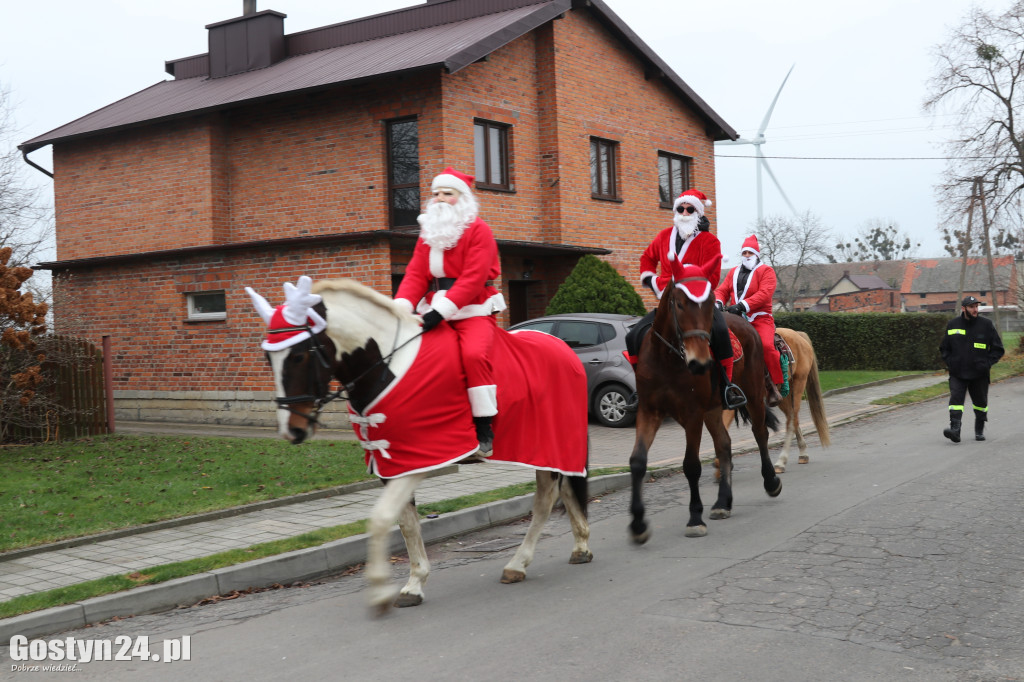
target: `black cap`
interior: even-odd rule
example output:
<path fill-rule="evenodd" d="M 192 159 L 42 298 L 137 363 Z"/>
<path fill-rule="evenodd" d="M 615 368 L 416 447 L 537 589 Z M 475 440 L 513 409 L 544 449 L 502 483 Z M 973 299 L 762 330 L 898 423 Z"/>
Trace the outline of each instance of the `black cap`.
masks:
<path fill-rule="evenodd" d="M 963 308 L 972 305 L 982 303 L 978 299 L 971 295 L 964 297 L 961 304 Z"/>

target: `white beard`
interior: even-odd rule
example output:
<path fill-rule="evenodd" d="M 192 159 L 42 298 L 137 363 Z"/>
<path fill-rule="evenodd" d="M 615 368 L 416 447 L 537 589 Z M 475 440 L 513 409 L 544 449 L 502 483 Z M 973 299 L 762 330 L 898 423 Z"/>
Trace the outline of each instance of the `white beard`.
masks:
<path fill-rule="evenodd" d="M 749 257 L 742 257 L 741 261 L 744 267 L 752 271 L 758 262 L 758 256 L 751 256 Z"/>
<path fill-rule="evenodd" d="M 449 250 L 455 246 L 470 221 L 466 219 L 460 207 L 441 202 L 435 202 L 428 205 L 425 210 L 417 219 L 421 227 L 420 235 L 428 247 Z"/>
<path fill-rule="evenodd" d="M 675 213 L 673 219 L 674 224 L 678 232 L 683 239 L 689 239 L 697 230 L 700 216 L 696 213 L 686 214 Z"/>

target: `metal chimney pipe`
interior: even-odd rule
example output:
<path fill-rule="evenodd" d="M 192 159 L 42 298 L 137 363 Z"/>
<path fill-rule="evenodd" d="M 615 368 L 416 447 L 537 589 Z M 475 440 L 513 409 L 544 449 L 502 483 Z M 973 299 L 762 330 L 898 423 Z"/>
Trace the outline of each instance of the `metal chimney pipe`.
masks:
<path fill-rule="evenodd" d="M 257 0 L 243 0 L 243 16 L 247 16 L 255 14 L 257 11 Z"/>

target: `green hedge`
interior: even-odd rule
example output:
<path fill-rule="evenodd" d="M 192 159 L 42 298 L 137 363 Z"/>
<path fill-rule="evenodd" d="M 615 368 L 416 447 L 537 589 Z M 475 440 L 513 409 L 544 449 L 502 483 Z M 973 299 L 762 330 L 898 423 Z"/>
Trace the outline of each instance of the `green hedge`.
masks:
<path fill-rule="evenodd" d="M 807 332 L 814 346 L 820 370 L 937 370 L 945 368 L 938 350 L 946 325 L 951 318 L 947 315 L 932 313 L 793 313 L 779 312 L 774 315 L 777 326 Z"/>
<path fill-rule="evenodd" d="M 617 272 L 613 266 L 591 254 L 587 254 L 580 258 L 573 270 L 558 290 L 547 307 L 546 314 L 583 313 L 606 313 L 636 315 L 644 315 L 646 311 L 642 299 L 633 287 Z"/>

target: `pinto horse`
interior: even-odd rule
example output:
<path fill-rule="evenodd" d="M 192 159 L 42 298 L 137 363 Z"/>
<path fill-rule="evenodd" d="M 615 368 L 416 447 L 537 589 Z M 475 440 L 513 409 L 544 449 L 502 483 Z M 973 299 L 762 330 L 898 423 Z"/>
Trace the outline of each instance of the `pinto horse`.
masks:
<path fill-rule="evenodd" d="M 733 503 L 731 441 L 723 421 L 720 378 L 710 347 L 714 299 L 710 295 L 711 283 L 703 276 L 685 276 L 667 288 L 660 301 L 651 330 L 641 346 L 637 368 L 638 409 L 635 442 L 630 459 L 632 488 L 630 533 L 634 542 L 640 545 L 649 539 L 651 531 L 645 518 L 642 489 L 646 473 L 648 452 L 658 429 L 666 417 L 671 416 L 686 430 L 686 442 L 683 469 L 690 488 L 689 518 L 685 532 L 686 537 L 701 537 L 707 534 L 698 482 L 701 472 L 699 451 L 702 429 L 705 425 L 711 436 L 720 465 L 718 496 L 709 515 L 713 519 L 730 518 Z M 742 346 L 743 355 L 734 364 L 733 379 L 745 393 L 748 403 L 737 411 L 750 423 L 759 449 L 765 491 L 772 497 L 780 495 L 782 484 L 771 463 L 767 449 L 768 428 L 777 429 L 779 420 L 765 404 L 764 364 L 760 338 L 752 326 L 738 315 L 726 314 L 727 325 Z"/>
<path fill-rule="evenodd" d="M 298 288 L 285 285 L 290 301 L 302 290 L 312 307 L 308 324 L 276 330 L 269 304 L 251 289 L 247 289 L 270 328 L 264 345 L 274 374 L 281 436 L 297 444 L 313 435 L 321 409 L 329 400 L 347 392 L 351 422 L 366 452 L 367 464 L 386 483 L 369 519 L 367 572 L 370 605 L 382 613 L 391 606 L 414 606 L 422 603 L 429 566 L 413 494 L 428 472 L 475 454 L 478 449 L 453 329 L 445 323 L 423 336 L 418 318 L 396 307 L 392 300 L 352 280 L 319 281 L 312 292 L 310 279 L 303 277 Z M 531 523 L 521 546 L 504 568 L 501 583 L 524 581 L 542 530 L 557 497 L 561 497 L 571 523 L 575 542 L 569 563 L 588 563 L 593 556 L 588 546 L 586 378 L 579 360 L 561 340 L 538 332 L 508 333 L 497 329 L 495 366 L 500 414 L 494 420 L 494 451 L 488 459 L 516 463 L 535 469 L 537 485 Z M 387 534 L 397 521 L 411 561 L 409 580 L 396 595 L 390 583 Z M 530 389 L 513 348 L 553 384 Z M 301 341 L 282 347 L 281 334 L 304 330 Z M 340 381 L 343 390 L 331 395 L 330 380 Z M 323 330 L 315 332 L 317 318 L 323 322 Z M 519 370 L 519 382 L 509 377 Z"/>
<path fill-rule="evenodd" d="M 798 463 L 809 463 L 809 457 L 806 453 L 807 448 L 799 422 L 799 415 L 802 397 L 805 391 L 810 412 L 817 434 L 823 447 L 830 446 L 830 434 L 818 372 L 816 357 L 809 336 L 803 332 L 781 327 L 776 329 L 777 334 L 786 342 L 793 354 L 794 359 L 789 368 L 790 392 L 778 406 L 786 417 L 786 428 L 782 450 L 774 465 L 776 473 L 784 473 L 788 462 L 789 450 L 793 437 L 796 437 L 799 452 Z M 731 425 L 733 418 L 733 411 L 725 410 L 723 414 L 726 427 Z"/>

